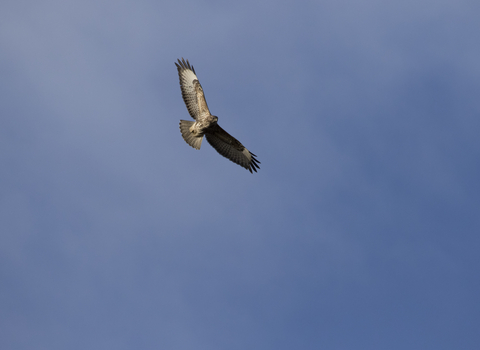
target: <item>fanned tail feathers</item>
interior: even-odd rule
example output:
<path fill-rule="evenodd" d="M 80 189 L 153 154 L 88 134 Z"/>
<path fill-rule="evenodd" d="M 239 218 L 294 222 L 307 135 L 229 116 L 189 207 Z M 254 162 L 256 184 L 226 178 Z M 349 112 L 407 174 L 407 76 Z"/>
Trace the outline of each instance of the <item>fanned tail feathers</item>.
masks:
<path fill-rule="evenodd" d="M 194 134 L 190 131 L 190 127 L 195 123 L 192 121 L 180 120 L 180 130 L 183 138 L 189 145 L 198 150 L 200 149 L 202 143 L 203 137 L 203 135 L 199 136 L 201 137 L 194 136 Z"/>

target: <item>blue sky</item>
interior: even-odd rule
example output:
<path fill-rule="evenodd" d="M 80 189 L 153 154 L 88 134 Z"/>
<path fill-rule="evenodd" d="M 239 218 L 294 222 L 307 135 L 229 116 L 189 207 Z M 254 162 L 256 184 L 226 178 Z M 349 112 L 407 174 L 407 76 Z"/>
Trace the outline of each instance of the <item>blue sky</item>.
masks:
<path fill-rule="evenodd" d="M 0 10 L 0 349 L 476 349 L 480 341 L 480 235 L 480 46 L 478 41 L 480 4 L 476 1 L 264 1 L 223 2 L 217 1 L 1 1 Z M 178 129 L 179 119 L 190 119 L 181 97 L 174 60 L 183 56 L 192 63 L 203 86 L 211 112 L 219 117 L 219 124 L 259 157 L 262 169 L 254 175 L 217 154 L 205 141 L 199 152 L 185 144 Z"/>

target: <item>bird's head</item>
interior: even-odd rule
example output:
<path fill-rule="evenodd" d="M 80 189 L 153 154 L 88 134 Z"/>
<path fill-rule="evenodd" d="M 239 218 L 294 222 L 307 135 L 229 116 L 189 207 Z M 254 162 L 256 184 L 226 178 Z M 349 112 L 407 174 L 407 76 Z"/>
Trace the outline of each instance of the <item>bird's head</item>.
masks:
<path fill-rule="evenodd" d="M 213 116 L 213 122 L 217 123 L 218 121 L 218 117 L 217 116 Z"/>

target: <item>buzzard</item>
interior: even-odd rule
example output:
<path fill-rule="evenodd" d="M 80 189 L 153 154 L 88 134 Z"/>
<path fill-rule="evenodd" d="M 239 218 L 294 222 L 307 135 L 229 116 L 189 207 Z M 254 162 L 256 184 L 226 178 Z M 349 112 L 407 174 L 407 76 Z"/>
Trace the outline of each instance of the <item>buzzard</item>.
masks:
<path fill-rule="evenodd" d="M 211 114 L 207 105 L 203 89 L 195 73 L 193 66 L 182 58 L 182 60 L 178 59 L 178 63 L 175 63 L 178 71 L 182 96 L 190 115 L 195 121 L 180 120 L 180 130 L 183 138 L 189 145 L 198 150 L 200 149 L 204 134 L 209 143 L 218 153 L 243 167 L 252 173 L 252 169 L 256 173 L 260 162 L 256 159 L 256 155 L 247 150 L 240 142 L 229 134 L 218 125 L 218 117 Z"/>

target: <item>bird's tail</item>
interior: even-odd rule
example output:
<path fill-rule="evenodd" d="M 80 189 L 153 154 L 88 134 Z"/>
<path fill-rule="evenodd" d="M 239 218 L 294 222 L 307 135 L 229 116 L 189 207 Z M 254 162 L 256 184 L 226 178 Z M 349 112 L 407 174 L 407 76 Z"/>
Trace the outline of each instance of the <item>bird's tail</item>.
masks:
<path fill-rule="evenodd" d="M 196 135 L 190 131 L 190 127 L 195 123 L 192 121 L 180 120 L 180 130 L 183 138 L 189 145 L 198 150 L 200 149 L 203 138 L 203 134 L 200 135 Z"/>

